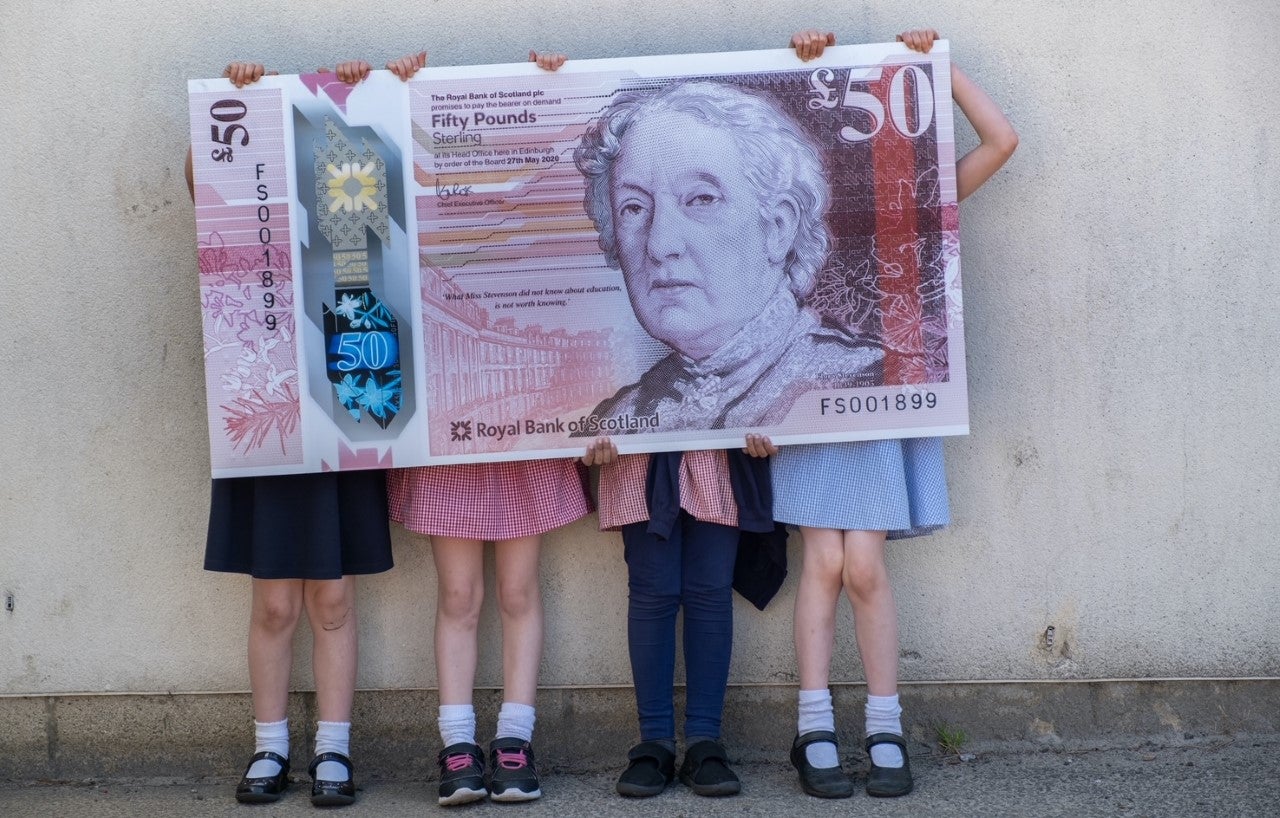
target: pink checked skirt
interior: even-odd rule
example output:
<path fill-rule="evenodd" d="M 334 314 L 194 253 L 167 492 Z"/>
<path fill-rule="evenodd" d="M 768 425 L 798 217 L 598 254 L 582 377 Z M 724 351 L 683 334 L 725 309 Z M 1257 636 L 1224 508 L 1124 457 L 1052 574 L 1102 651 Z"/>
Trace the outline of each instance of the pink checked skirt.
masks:
<path fill-rule="evenodd" d="M 419 467 L 389 470 L 387 474 L 389 517 L 414 532 L 430 535 L 491 541 L 538 535 L 582 518 L 592 511 L 586 484 L 586 471 L 576 459 L 550 459 L 546 460 Z"/>

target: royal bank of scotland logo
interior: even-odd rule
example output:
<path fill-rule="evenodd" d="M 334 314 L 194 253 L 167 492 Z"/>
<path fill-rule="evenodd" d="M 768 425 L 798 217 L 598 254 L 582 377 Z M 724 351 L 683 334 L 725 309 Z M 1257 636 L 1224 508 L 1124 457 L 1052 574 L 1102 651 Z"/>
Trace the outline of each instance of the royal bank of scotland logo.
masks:
<path fill-rule="evenodd" d="M 469 419 L 464 421 L 453 421 L 451 424 L 451 438 L 453 442 L 470 441 L 472 438 L 472 423 Z"/>

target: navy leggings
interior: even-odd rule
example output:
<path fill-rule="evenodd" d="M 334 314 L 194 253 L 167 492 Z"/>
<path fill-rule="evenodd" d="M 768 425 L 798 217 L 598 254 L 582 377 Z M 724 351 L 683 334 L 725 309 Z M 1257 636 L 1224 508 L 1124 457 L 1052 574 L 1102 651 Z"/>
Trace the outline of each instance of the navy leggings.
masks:
<path fill-rule="evenodd" d="M 738 528 L 698 521 L 682 510 L 668 540 L 647 531 L 648 522 L 626 525 L 622 531 L 629 574 L 628 640 L 642 741 L 675 738 L 674 703 L 675 626 L 678 610 L 683 606 L 683 641 L 687 688 L 685 737 L 719 738 L 733 639 L 732 608 L 732 583 L 739 536 Z"/>

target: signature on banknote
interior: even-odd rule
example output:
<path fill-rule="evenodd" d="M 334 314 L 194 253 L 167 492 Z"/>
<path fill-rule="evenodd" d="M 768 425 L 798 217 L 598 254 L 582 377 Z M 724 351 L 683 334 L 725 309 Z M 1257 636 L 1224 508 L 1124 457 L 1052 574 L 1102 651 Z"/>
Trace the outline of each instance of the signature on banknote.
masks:
<path fill-rule="evenodd" d="M 472 192 L 472 185 L 464 185 L 454 182 L 447 182 L 441 177 L 437 177 L 434 186 L 435 196 L 444 202 L 455 196 L 469 196 Z"/>

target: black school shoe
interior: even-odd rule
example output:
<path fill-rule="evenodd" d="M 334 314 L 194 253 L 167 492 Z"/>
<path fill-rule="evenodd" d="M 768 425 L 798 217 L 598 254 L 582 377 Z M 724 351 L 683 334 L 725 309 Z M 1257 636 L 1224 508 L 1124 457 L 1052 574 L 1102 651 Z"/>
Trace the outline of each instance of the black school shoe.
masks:
<path fill-rule="evenodd" d="M 494 802 L 517 802 L 534 800 L 541 797 L 540 783 L 535 764 L 534 755 L 530 743 L 518 738 L 507 737 L 494 739 L 490 744 L 490 769 L 488 783 L 489 797 Z"/>
<path fill-rule="evenodd" d="M 617 781 L 616 790 L 619 794 L 628 797 L 651 797 L 660 794 L 675 777 L 675 753 L 659 742 L 647 741 L 636 745 L 628 753 L 629 764 Z"/>
<path fill-rule="evenodd" d="M 276 753 L 268 751 L 261 751 L 252 756 L 245 773 L 237 787 L 235 795 L 236 800 L 241 803 L 270 803 L 278 801 L 288 786 L 289 762 L 287 758 Z M 272 760 L 280 766 L 280 770 L 275 776 L 252 778 L 248 778 L 248 771 L 258 760 Z"/>
<path fill-rule="evenodd" d="M 680 780 L 697 795 L 713 797 L 738 794 L 741 789 L 741 782 L 729 766 L 727 756 L 723 747 L 718 741 L 702 740 L 687 748 L 679 774 Z"/>
<path fill-rule="evenodd" d="M 867 795 L 878 797 L 895 797 L 905 795 L 913 790 L 913 782 L 906 742 L 903 737 L 890 733 L 875 733 L 866 738 L 865 747 L 869 756 L 872 747 L 879 744 L 894 744 L 900 748 L 904 765 L 900 768 L 889 768 L 877 766 L 874 761 L 870 761 L 870 770 L 866 788 Z"/>
<path fill-rule="evenodd" d="M 828 742 L 838 747 L 836 733 L 829 731 L 812 731 L 801 735 L 797 735 L 790 752 L 790 761 L 797 771 L 802 789 L 808 795 L 821 798 L 849 798 L 854 790 L 852 782 L 844 773 L 838 764 L 835 768 L 816 768 L 809 763 L 805 750 L 810 744 Z"/>
<path fill-rule="evenodd" d="M 313 805 L 321 807 L 350 805 L 356 801 L 353 769 L 353 765 L 346 755 L 336 752 L 326 752 L 316 755 L 309 766 L 308 771 L 313 780 L 310 799 Z M 341 781 L 323 780 L 316 778 L 316 771 L 319 765 L 325 762 L 337 762 L 347 769 L 347 780 Z"/>
<path fill-rule="evenodd" d="M 444 806 L 463 804 L 483 799 L 487 794 L 484 778 L 483 755 L 480 747 L 471 743 L 462 742 L 445 747 L 438 755 L 438 763 L 440 767 L 440 778 L 438 804 Z"/>

